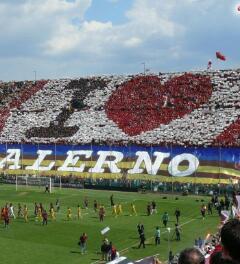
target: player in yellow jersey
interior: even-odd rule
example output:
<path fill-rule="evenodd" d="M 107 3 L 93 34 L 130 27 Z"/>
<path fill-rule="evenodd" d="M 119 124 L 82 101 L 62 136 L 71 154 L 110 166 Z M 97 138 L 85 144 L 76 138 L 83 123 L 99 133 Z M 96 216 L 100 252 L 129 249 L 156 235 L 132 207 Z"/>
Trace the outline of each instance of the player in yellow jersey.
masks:
<path fill-rule="evenodd" d="M 117 216 L 117 207 L 118 206 L 114 205 L 112 207 L 112 216 L 113 214 L 116 218 Z"/>
<path fill-rule="evenodd" d="M 77 208 L 77 215 L 78 221 L 81 217 L 82 219 L 81 209 L 80 205 L 78 205 Z"/>
<path fill-rule="evenodd" d="M 37 221 L 42 222 L 42 211 L 41 207 L 38 207 L 37 216 Z"/>
<path fill-rule="evenodd" d="M 18 203 L 18 214 L 17 212 L 18 218 L 19 218 L 23 216 L 22 209 L 22 207 L 20 203 Z"/>
<path fill-rule="evenodd" d="M 51 207 L 50 210 L 50 216 L 53 221 L 57 220 L 56 219 L 56 217 L 55 212 L 53 207 Z"/>
<path fill-rule="evenodd" d="M 122 209 L 122 205 L 120 204 L 118 204 L 117 207 L 117 215 L 122 215 L 123 211 Z"/>
<path fill-rule="evenodd" d="M 137 216 L 137 213 L 135 205 L 132 203 L 131 204 L 131 211 L 130 216 L 134 215 Z"/>
<path fill-rule="evenodd" d="M 27 222 L 28 222 L 28 209 L 26 205 L 24 205 L 23 212 L 24 221 Z"/>
<path fill-rule="evenodd" d="M 68 207 L 67 212 L 67 218 L 68 220 L 72 219 L 72 211 L 70 207 Z"/>

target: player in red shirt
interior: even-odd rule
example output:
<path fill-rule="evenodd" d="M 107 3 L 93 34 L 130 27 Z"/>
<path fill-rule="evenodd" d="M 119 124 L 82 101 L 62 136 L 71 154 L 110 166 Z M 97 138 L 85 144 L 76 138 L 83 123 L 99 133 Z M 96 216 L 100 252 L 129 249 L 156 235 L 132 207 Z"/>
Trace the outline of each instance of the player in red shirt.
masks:
<path fill-rule="evenodd" d="M 48 219 L 48 215 L 46 211 L 47 210 L 43 210 L 42 215 L 42 225 L 47 225 Z"/>
<path fill-rule="evenodd" d="M 105 210 L 104 206 L 100 206 L 99 211 L 99 220 L 102 222 L 104 218 L 105 214 Z"/>
<path fill-rule="evenodd" d="M 80 245 L 81 250 L 81 254 L 84 254 L 86 251 L 86 244 L 87 238 L 88 238 L 86 233 L 83 233 L 80 237 L 79 245 Z"/>
<path fill-rule="evenodd" d="M 6 229 L 9 225 L 9 214 L 8 207 L 6 206 L 3 208 L 2 215 L 4 221 L 4 225 Z"/>

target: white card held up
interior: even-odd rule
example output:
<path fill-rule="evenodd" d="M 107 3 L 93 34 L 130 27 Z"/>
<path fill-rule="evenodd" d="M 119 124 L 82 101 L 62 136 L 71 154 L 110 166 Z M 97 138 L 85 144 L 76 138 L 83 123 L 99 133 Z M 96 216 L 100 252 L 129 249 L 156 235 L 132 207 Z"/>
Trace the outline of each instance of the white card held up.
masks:
<path fill-rule="evenodd" d="M 102 236 L 103 235 L 107 233 L 110 229 L 111 228 L 107 227 L 105 228 L 102 230 L 101 231 Z"/>

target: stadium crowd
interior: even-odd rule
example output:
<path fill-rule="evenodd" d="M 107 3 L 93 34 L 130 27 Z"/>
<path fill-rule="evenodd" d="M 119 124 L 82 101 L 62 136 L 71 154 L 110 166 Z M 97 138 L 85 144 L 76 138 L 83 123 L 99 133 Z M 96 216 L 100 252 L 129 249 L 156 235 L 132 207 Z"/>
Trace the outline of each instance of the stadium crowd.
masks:
<path fill-rule="evenodd" d="M 194 241 L 194 247 L 185 249 L 179 254 L 173 256 L 171 251 L 169 257 L 169 263 L 172 264 L 219 264 L 230 263 L 234 264 L 240 263 L 240 251 L 239 253 L 240 245 L 240 196 L 233 193 L 232 199 L 225 195 L 225 203 L 222 198 L 220 201 L 217 195 L 213 195 L 211 201 L 212 206 L 219 212 L 220 220 L 220 224 L 218 228 L 218 232 L 214 235 L 208 234 L 205 239 L 201 239 L 200 237 Z M 212 214 L 212 208 L 209 212 L 209 207 L 207 208 L 208 213 Z M 230 200 L 232 201 L 230 211 L 229 206 Z"/>
<path fill-rule="evenodd" d="M 217 235 L 213 236 L 204 243 L 203 248 L 196 247 L 185 249 L 181 252 L 178 257 L 169 261 L 170 263 L 185 264 L 235 264 L 240 263 L 240 254 L 239 250 L 240 246 L 240 223 L 239 219 L 231 219 L 224 224 L 219 231 Z"/>
<path fill-rule="evenodd" d="M 208 71 L 188 73 L 162 74 L 155 76 L 151 75 L 94 77 L 75 79 L 65 79 L 48 81 L 0 83 L 0 94 L 1 100 L 0 109 L 1 125 L 0 142 L 58 143 L 75 144 L 114 144 L 127 145 L 131 144 L 150 145 L 160 145 L 158 144 L 193 146 L 239 146 L 240 123 L 239 119 L 240 111 L 239 97 L 240 81 L 240 70 L 228 70 L 224 71 Z"/>

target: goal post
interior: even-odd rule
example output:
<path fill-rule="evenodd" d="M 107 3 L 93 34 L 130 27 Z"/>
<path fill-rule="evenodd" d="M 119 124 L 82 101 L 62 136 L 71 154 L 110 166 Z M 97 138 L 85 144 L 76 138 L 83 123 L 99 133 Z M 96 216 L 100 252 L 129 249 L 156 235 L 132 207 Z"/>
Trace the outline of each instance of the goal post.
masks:
<path fill-rule="evenodd" d="M 52 178 L 50 176 L 49 181 L 49 192 L 52 193 Z"/>
<path fill-rule="evenodd" d="M 20 175 L 16 175 L 15 183 L 16 187 L 16 191 L 18 191 L 20 189 L 28 188 L 32 186 L 33 187 L 43 188 L 43 191 L 48 189 L 51 194 L 54 190 L 54 180 L 52 177 L 38 176 Z"/>

